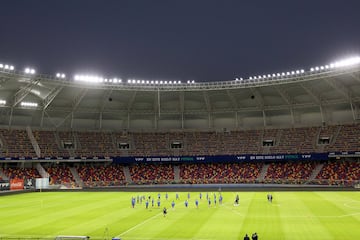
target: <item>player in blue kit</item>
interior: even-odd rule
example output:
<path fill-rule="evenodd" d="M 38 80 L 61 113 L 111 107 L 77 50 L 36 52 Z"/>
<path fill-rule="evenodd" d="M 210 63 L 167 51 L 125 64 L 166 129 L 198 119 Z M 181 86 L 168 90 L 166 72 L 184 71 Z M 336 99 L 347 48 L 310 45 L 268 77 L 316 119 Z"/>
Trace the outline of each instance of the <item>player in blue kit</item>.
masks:
<path fill-rule="evenodd" d="M 145 203 L 146 209 L 148 209 L 149 203 L 149 201 L 147 199 Z"/>
<path fill-rule="evenodd" d="M 223 199 L 223 197 L 220 193 L 219 199 L 219 203 L 221 206 Z"/>
<path fill-rule="evenodd" d="M 196 208 L 198 208 L 199 204 L 199 202 L 197 198 L 195 201 Z"/>
<path fill-rule="evenodd" d="M 132 197 L 131 202 L 132 208 L 136 207 L 135 206 L 135 200 L 136 202 L 135 197 Z"/>
<path fill-rule="evenodd" d="M 188 205 L 188 200 L 185 200 L 185 206 L 187 209 Z"/>
<path fill-rule="evenodd" d="M 174 199 L 171 204 L 171 207 L 174 208 L 175 206 L 175 204 Z"/>

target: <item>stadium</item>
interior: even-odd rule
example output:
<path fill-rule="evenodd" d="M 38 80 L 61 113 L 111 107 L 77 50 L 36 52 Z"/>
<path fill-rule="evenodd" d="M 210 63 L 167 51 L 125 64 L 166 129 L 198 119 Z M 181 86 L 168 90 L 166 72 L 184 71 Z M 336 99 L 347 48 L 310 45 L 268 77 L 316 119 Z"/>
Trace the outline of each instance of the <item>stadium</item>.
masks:
<path fill-rule="evenodd" d="M 0 239 L 241 239 L 246 234 L 257 232 L 261 239 L 355 239 L 360 236 L 358 228 L 360 217 L 360 199 L 357 189 L 360 183 L 360 57 L 352 57 L 306 69 L 292 69 L 277 73 L 266 73 L 227 81 L 211 82 L 123 79 L 78 74 L 71 77 L 59 72 L 53 76 L 43 75 L 30 68 L 19 70 L 11 64 L 0 63 L 0 150 L 1 210 Z M 267 194 L 275 195 L 270 204 L 266 199 Z M 169 209 L 167 216 L 162 217 L 163 206 Z M 240 204 L 234 204 L 235 194 L 240 196 Z M 190 205 L 182 205 L 186 198 Z M 131 208 L 131 199 L 137 202 Z M 193 204 L 200 199 L 200 206 Z M 220 195 L 224 202 L 219 202 Z"/>

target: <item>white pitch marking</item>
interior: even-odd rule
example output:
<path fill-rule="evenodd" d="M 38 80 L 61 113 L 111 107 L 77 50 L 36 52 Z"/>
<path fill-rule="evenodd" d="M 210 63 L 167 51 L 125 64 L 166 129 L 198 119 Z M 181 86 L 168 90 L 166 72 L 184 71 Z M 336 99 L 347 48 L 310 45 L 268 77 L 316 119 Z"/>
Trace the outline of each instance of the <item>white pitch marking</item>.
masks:
<path fill-rule="evenodd" d="M 143 221 L 127 230 L 116 236 L 116 237 L 120 237 L 120 236 L 125 234 L 131 231 L 140 226 L 141 226 L 151 220 L 157 217 L 163 213 L 161 212 Z"/>

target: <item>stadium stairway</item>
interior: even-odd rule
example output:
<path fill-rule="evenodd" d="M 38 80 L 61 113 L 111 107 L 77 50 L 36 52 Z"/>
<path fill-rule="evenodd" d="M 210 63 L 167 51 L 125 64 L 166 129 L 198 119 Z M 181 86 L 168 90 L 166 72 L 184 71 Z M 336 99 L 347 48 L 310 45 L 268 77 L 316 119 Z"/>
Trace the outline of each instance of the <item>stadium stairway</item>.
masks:
<path fill-rule="evenodd" d="M 180 167 L 178 165 L 174 165 L 174 179 L 176 183 L 180 182 Z"/>
<path fill-rule="evenodd" d="M 123 166 L 124 176 L 125 174 L 125 179 L 127 183 L 131 183 L 133 182 L 131 176 L 129 169 L 129 167 L 127 166 Z"/>
<path fill-rule="evenodd" d="M 38 171 L 42 178 L 49 178 L 49 173 L 47 172 L 46 171 L 40 163 L 37 163 L 36 166 L 37 171 Z"/>
<path fill-rule="evenodd" d="M 323 167 L 324 165 L 323 163 L 319 163 L 314 169 L 309 178 L 308 181 L 310 181 L 314 180 L 319 173 Z"/>
<path fill-rule="evenodd" d="M 72 174 L 75 180 L 76 185 L 82 187 L 83 187 L 83 182 L 80 177 L 76 169 L 77 168 L 72 167 L 71 166 L 70 171 Z"/>
<path fill-rule="evenodd" d="M 268 164 L 264 164 L 258 177 L 257 180 L 261 182 L 262 181 L 263 181 L 266 175 L 268 169 L 270 165 Z"/>
<path fill-rule="evenodd" d="M 0 178 L 4 180 L 9 180 L 8 176 L 4 174 L 5 173 L 1 170 L 3 169 L 0 169 Z"/>

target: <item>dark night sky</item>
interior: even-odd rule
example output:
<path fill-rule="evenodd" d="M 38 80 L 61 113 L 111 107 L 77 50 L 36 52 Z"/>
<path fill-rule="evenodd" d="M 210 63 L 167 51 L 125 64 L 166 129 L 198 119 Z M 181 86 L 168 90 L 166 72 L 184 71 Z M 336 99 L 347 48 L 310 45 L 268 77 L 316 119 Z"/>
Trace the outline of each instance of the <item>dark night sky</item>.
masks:
<path fill-rule="evenodd" d="M 50 74 L 61 71 L 70 75 L 88 72 L 100 74 L 105 77 L 115 77 L 154 80 L 184 80 L 193 79 L 197 81 L 231 80 L 236 76 L 243 77 L 309 67 L 328 63 L 349 55 L 360 55 L 360 0 L 305 0 L 301 1 L 289 0 L 260 1 L 254 0 L 241 1 L 237 0 L 113 0 L 102 1 L 86 0 L 1 0 L 0 5 L 0 62 L 13 64 L 19 70 L 31 64 L 38 72 Z"/>

